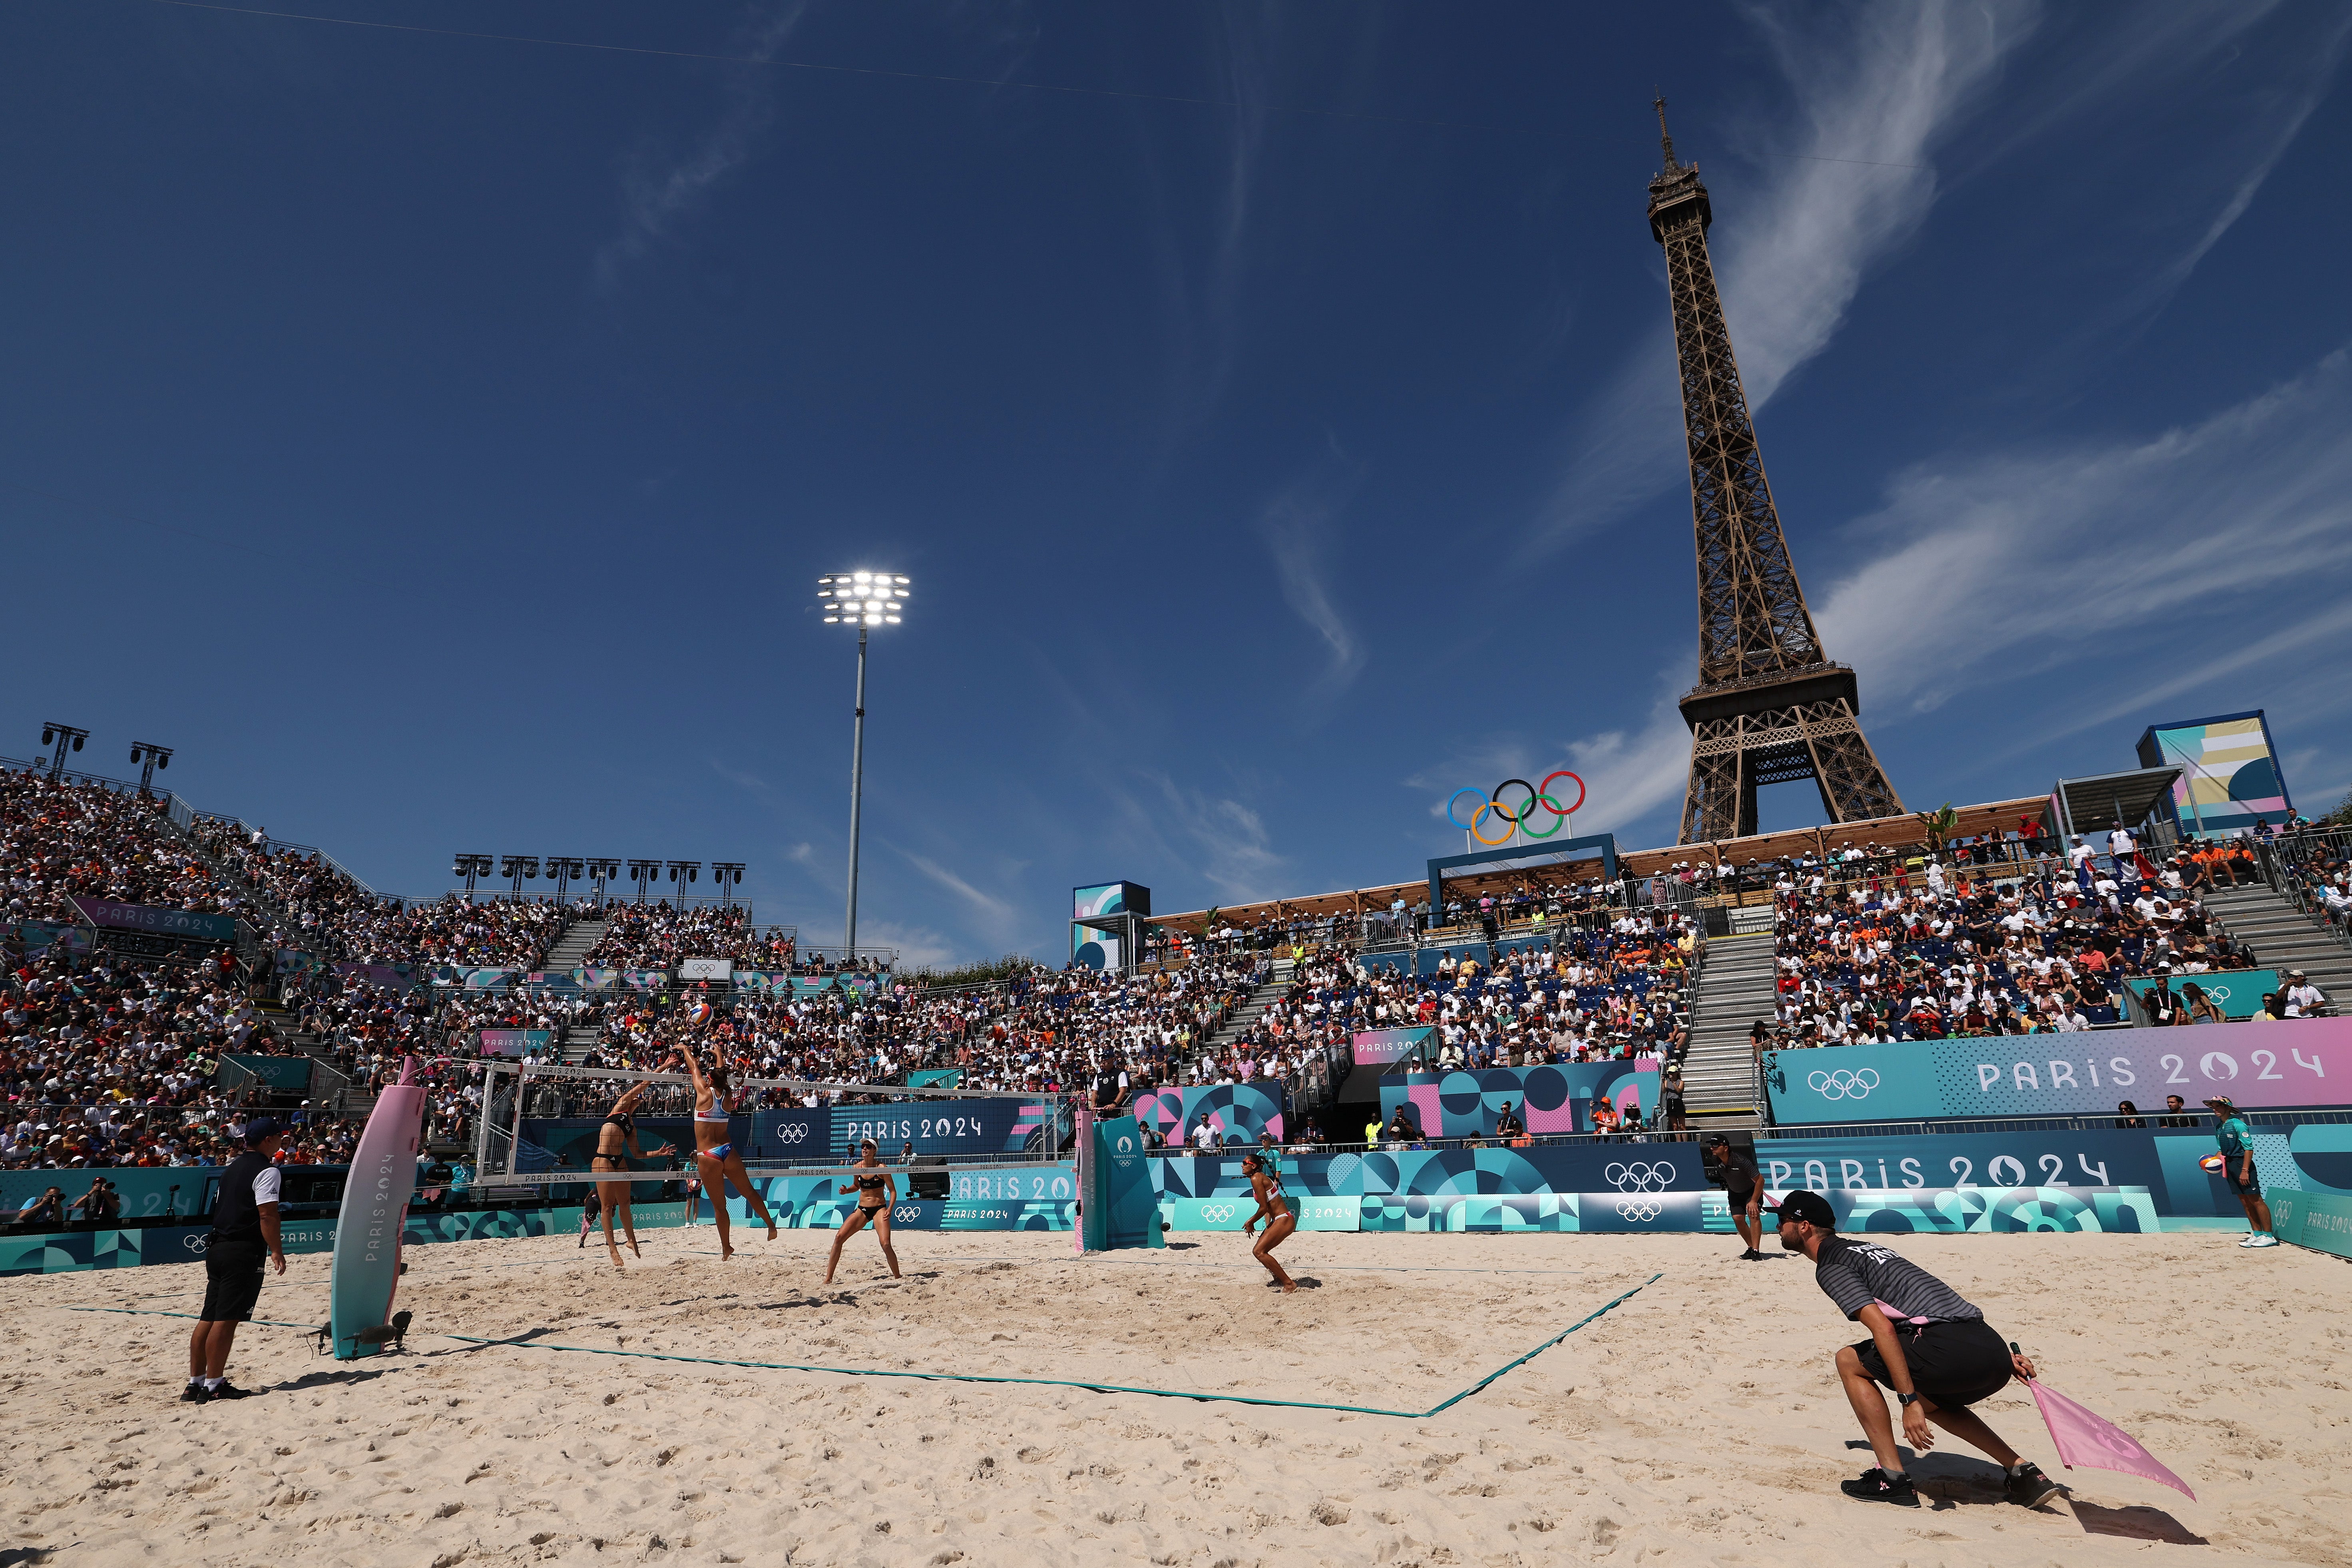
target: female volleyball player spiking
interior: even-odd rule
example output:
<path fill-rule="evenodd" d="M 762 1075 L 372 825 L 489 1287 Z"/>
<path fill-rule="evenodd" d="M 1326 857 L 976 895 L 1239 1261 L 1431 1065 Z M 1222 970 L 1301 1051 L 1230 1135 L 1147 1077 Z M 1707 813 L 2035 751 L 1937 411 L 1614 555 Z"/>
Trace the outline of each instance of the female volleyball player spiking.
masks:
<path fill-rule="evenodd" d="M 697 1089 L 693 1123 L 698 1144 L 698 1167 L 704 1190 L 712 1201 L 723 1260 L 733 1256 L 726 1193 L 730 1183 L 767 1228 L 769 1240 L 776 1239 L 777 1226 L 748 1174 L 740 1153 L 733 1149 L 730 1134 L 730 1113 L 724 1099 L 729 1089 L 728 1070 L 716 1051 L 710 1071 L 706 1077 L 690 1046 L 682 1046 L 678 1053 Z"/>
<path fill-rule="evenodd" d="M 1244 1156 L 1241 1167 L 1249 1175 L 1257 1202 L 1257 1211 L 1244 1224 L 1244 1235 L 1251 1235 L 1259 1217 L 1266 1219 L 1265 1231 L 1255 1243 L 1252 1255 L 1266 1268 L 1285 1293 L 1295 1293 L 1297 1285 L 1274 1256 L 1274 1249 L 1297 1230 L 1297 1217 L 1290 1212 L 1281 1181 L 1274 1163 L 1255 1152 Z"/>
<path fill-rule="evenodd" d="M 862 1140 L 860 1163 L 853 1169 L 853 1182 L 836 1189 L 843 1195 L 856 1192 L 859 1202 L 852 1214 L 844 1220 L 834 1239 L 824 1283 L 831 1284 L 845 1241 L 870 1220 L 894 1279 L 902 1277 L 892 1242 L 891 1209 L 896 1201 L 895 1178 L 880 1165 L 876 1140 Z"/>
<path fill-rule="evenodd" d="M 598 1131 L 598 1144 L 591 1162 L 592 1173 L 628 1173 L 630 1158 L 657 1157 L 676 1152 L 673 1144 L 648 1152 L 641 1148 L 633 1113 L 647 1087 L 642 1080 L 621 1093 Z M 630 1181 L 597 1181 L 595 1184 L 604 1237 L 614 1268 L 625 1268 L 614 1237 L 614 1226 L 616 1210 L 633 1255 L 642 1257 L 634 1230 Z"/>

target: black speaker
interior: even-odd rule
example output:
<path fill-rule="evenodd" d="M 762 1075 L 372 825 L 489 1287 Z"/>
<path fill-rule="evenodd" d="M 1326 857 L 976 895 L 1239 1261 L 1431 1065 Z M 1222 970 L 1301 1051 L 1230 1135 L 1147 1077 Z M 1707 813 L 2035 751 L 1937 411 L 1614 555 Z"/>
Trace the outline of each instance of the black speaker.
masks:
<path fill-rule="evenodd" d="M 910 1163 L 908 1178 L 910 1197 L 946 1201 L 950 1197 L 950 1175 L 945 1168 L 946 1156 L 938 1154 L 917 1156 Z"/>

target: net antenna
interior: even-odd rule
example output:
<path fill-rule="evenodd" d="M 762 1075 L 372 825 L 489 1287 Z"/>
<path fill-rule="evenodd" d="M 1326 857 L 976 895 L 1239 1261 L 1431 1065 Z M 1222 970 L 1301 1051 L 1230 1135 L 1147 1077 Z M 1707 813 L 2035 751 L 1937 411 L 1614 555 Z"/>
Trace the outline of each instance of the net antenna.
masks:
<path fill-rule="evenodd" d="M 587 1184 L 600 1178 L 589 1170 L 520 1168 L 530 1160 L 521 1128 L 525 1119 L 601 1117 L 625 1088 L 641 1083 L 649 1087 L 633 1114 L 640 1118 L 688 1119 L 694 1110 L 694 1081 L 686 1074 L 573 1066 L 523 1058 L 486 1058 L 471 1186 L 490 1189 Z M 863 1104 L 987 1100 L 1018 1100 L 1044 1107 L 1046 1112 L 1023 1149 L 991 1155 L 924 1155 L 925 1169 L 950 1173 L 1029 1169 L 1070 1162 L 1084 1141 L 1076 1138 L 1080 1090 L 994 1090 L 822 1079 L 730 1077 L 736 1090 L 782 1090 L 795 1097 L 792 1106 L 757 1106 L 755 1110 L 806 1109 L 798 1099 L 812 1093 L 835 1096 L 828 1109 L 850 1108 L 842 1097 L 853 1096 Z M 837 1175 L 854 1168 L 829 1150 L 806 1159 L 746 1161 L 745 1173 L 754 1178 Z M 695 1177 L 691 1151 L 681 1148 L 670 1167 L 632 1171 L 630 1180 L 647 1183 Z M 901 1173 L 909 1168 L 878 1149 L 884 1168 Z"/>

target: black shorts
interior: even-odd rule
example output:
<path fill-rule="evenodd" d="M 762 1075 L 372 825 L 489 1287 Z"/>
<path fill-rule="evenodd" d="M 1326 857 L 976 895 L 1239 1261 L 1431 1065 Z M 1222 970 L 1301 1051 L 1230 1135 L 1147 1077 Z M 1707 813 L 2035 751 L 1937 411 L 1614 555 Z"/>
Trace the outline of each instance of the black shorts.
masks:
<path fill-rule="evenodd" d="M 2262 1193 L 2258 1171 L 2251 1158 L 2242 1156 L 2230 1158 L 2224 1171 L 2225 1179 L 2234 1194 L 2243 1198 L 2260 1197 Z M 2240 1172 L 2242 1160 L 2246 1178 L 2241 1181 Z"/>
<path fill-rule="evenodd" d="M 239 1251 L 224 1255 L 209 1252 L 206 1258 L 207 1288 L 198 1319 L 209 1322 L 250 1321 L 264 1280 L 264 1254 Z"/>
<path fill-rule="evenodd" d="M 2000 1335 L 1979 1319 L 1934 1322 L 1916 1329 L 1899 1323 L 1894 1329 L 1906 1360 L 1915 1389 L 1941 1407 L 1966 1406 L 2000 1391 L 2014 1376 L 2010 1352 Z M 1893 1387 L 1874 1338 L 1853 1345 L 1864 1371 L 1876 1382 Z"/>
<path fill-rule="evenodd" d="M 1760 1189 L 1757 1187 L 1737 1188 L 1727 1186 L 1726 1190 L 1730 1208 L 1736 1213 L 1742 1213 L 1752 1204 L 1757 1202 Z"/>

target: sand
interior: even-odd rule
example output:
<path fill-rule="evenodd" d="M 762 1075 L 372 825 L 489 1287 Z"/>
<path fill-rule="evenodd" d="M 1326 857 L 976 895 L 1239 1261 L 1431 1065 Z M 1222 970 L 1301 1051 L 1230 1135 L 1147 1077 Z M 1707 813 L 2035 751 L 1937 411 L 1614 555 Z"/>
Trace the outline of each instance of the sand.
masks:
<path fill-rule="evenodd" d="M 231 1373 L 266 1394 L 233 1405 L 183 1406 L 186 1321 L 71 1311 L 91 1306 L 192 1311 L 201 1298 L 200 1265 L 0 1280 L 13 1353 L 0 1487 L 0 1561 L 92 1564 L 821 1563 L 1503 1564 L 1552 1560 L 1750 1563 L 2101 1563 L 2220 1557 L 2319 1563 L 2352 1562 L 2345 1263 L 2290 1247 L 2249 1253 L 2231 1235 L 1898 1237 L 1902 1249 L 1975 1299 L 2060 1389 L 2123 1424 L 2199 1490 L 2196 1502 L 2138 1478 L 2062 1469 L 2021 1386 L 1978 1409 L 2070 1489 L 2064 1501 L 2032 1512 L 2000 1502 L 1994 1468 L 1964 1449 L 1916 1461 L 1929 1505 L 1911 1511 L 1844 1500 L 1834 1484 L 1869 1464 L 1828 1362 L 1852 1338 L 1797 1258 L 1740 1264 L 1729 1237 L 1300 1234 L 1285 1255 L 1319 1287 L 1286 1298 L 1265 1288 L 1238 1236 L 1179 1237 L 1170 1251 L 1074 1259 L 1066 1234 L 902 1234 L 908 1279 L 892 1283 L 861 1237 L 835 1289 L 819 1288 L 827 1235 L 793 1232 L 722 1264 L 709 1229 L 651 1233 L 642 1266 L 623 1274 L 562 1237 L 419 1248 L 402 1300 L 418 1315 L 410 1353 L 349 1366 L 319 1357 L 297 1330 L 247 1326 Z M 1559 1345 L 1434 1418 L 1412 1419 L 1031 1387 L 740 1369 L 457 1342 L 443 1333 L 688 1355 L 1082 1379 L 1423 1410 L 1657 1272 L 1664 1277 Z M 325 1316 L 325 1258 L 310 1257 L 265 1290 L 258 1317 L 310 1323 Z"/>

